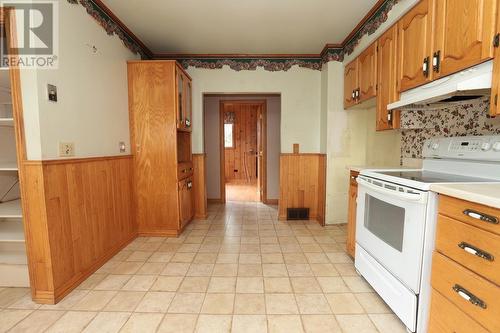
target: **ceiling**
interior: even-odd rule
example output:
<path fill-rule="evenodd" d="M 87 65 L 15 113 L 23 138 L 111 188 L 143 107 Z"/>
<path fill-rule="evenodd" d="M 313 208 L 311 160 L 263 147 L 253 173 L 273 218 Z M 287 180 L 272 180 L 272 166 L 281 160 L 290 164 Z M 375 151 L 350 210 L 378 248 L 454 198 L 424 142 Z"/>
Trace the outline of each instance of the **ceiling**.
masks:
<path fill-rule="evenodd" d="M 318 54 L 327 43 L 341 43 L 377 2 L 377 0 L 244 0 L 126 0 L 101 0 L 153 53 L 212 54 Z"/>

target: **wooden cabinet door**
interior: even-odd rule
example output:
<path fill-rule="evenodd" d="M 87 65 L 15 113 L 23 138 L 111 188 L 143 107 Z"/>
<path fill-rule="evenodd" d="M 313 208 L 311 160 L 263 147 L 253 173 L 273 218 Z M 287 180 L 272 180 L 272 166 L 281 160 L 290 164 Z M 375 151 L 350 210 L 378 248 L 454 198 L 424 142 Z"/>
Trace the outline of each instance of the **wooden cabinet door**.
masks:
<path fill-rule="evenodd" d="M 480 63 L 493 57 L 493 41 L 496 19 L 496 0 L 435 0 L 435 15 L 434 34 L 433 63 L 434 79 L 454 73 Z"/>
<path fill-rule="evenodd" d="M 355 254 L 355 242 L 356 224 L 357 194 L 358 186 L 356 180 L 356 178 L 359 173 L 351 170 L 350 177 L 349 195 L 348 208 L 347 233 L 346 250 L 349 255 L 354 258 Z"/>
<path fill-rule="evenodd" d="M 190 131 L 191 131 L 192 125 L 192 84 L 190 80 L 187 76 L 184 77 L 185 83 L 185 117 L 184 115 L 185 123 L 185 128 Z"/>
<path fill-rule="evenodd" d="M 193 203 L 192 192 L 193 194 L 192 188 L 193 184 L 191 176 L 190 178 L 184 180 L 179 183 L 179 207 L 180 227 L 181 229 L 188 224 L 191 220 L 193 216 Z"/>
<path fill-rule="evenodd" d="M 357 67 L 358 75 L 358 79 L 359 96 L 358 103 L 362 102 L 376 96 L 377 90 L 377 41 L 363 51 L 358 57 L 358 63 Z"/>
<path fill-rule="evenodd" d="M 358 89 L 358 60 L 357 58 L 345 66 L 344 73 L 344 108 L 347 108 L 356 104 L 357 104 L 357 100 L 354 95 L 356 89 Z"/>
<path fill-rule="evenodd" d="M 380 131 L 399 127 L 399 111 L 394 111 L 390 112 L 387 108 L 387 105 L 397 100 L 399 95 L 397 91 L 396 83 L 397 79 L 396 73 L 397 67 L 397 25 L 395 25 L 387 31 L 378 39 L 377 66 L 377 86 L 376 129 Z"/>
<path fill-rule="evenodd" d="M 490 116 L 496 116 L 500 115 L 500 107 L 499 103 L 500 93 L 500 48 L 497 42 L 494 49 L 494 61 L 492 83 L 491 95 L 490 106 Z M 500 38 L 500 12 L 497 16 L 495 35 Z M 500 10 L 500 0 L 497 0 L 497 10 Z"/>
<path fill-rule="evenodd" d="M 422 0 L 398 21 L 398 27 L 398 89 L 400 92 L 410 89 L 428 82 L 432 79 L 431 53 L 432 41 L 432 0 Z"/>
<path fill-rule="evenodd" d="M 185 125 L 185 103 L 184 97 L 185 82 L 184 84 L 185 79 L 182 71 L 176 68 L 176 99 L 177 121 L 177 128 L 184 129 Z"/>

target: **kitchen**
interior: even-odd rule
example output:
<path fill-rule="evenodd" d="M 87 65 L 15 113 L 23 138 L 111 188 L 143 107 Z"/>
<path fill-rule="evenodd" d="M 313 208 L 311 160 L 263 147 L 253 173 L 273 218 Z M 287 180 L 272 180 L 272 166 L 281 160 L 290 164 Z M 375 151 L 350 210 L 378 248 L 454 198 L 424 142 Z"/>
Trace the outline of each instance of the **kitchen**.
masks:
<path fill-rule="evenodd" d="M 319 1 L 315 8 L 256 3 L 241 11 L 232 8 L 232 16 L 219 14 L 231 9 L 221 0 L 209 8 L 198 4 L 126 3 L 114 0 L 58 1 L 60 66 L 58 70 L 11 68 L 2 87 L 8 94 L 0 120 L 0 134 L 8 136 L 0 150 L 2 197 L 0 201 L 0 324 L 12 331 L 95 331 L 103 324 L 112 331 L 168 331 L 336 332 L 499 332 L 499 280 L 495 257 L 499 251 L 500 123 L 497 96 L 500 90 L 499 3 L 495 0 L 360 0 L 363 9 L 347 8 L 332 21 L 329 16 L 341 2 Z M 267 182 L 259 183 L 256 203 L 226 200 L 219 185 L 224 176 L 210 166 L 219 163 L 218 143 L 225 135 L 219 129 L 206 127 L 207 100 L 214 97 L 234 101 L 273 99 L 278 111 L 257 126 L 273 140 L 260 139 L 266 148 L 252 153 L 252 172 L 267 174 Z M 260 16 L 263 23 L 252 32 L 260 42 L 249 42 L 246 21 Z M 275 39 L 282 25 L 292 27 L 294 21 L 304 31 L 290 30 L 286 36 L 297 40 Z M 326 30 L 300 20 L 302 10 L 305 18 L 331 23 Z M 282 21 L 274 20 L 272 11 L 260 13 L 265 6 L 284 11 Z M 172 12 L 190 20 L 181 33 Z M 217 25 L 205 15 L 209 10 L 223 24 Z M 227 125 L 225 112 L 212 123 Z M 230 23 L 235 30 L 225 36 L 224 26 Z M 7 39 L 16 40 L 15 31 L 7 30 Z M 293 212 L 307 215 L 293 221 Z"/>

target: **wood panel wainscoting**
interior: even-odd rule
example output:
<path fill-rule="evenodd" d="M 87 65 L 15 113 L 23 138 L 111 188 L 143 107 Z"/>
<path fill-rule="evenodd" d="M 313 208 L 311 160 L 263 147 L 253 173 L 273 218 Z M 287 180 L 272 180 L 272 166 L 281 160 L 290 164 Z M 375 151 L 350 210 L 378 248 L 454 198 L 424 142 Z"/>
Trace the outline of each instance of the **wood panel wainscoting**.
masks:
<path fill-rule="evenodd" d="M 309 208 L 310 215 L 310 219 L 315 219 L 323 225 L 325 220 L 326 182 L 326 154 L 321 154 L 294 153 L 292 154 L 281 154 L 280 159 L 280 188 L 279 211 L 279 220 L 286 220 L 287 208 Z"/>
<path fill-rule="evenodd" d="M 207 210 L 207 203 L 206 180 L 206 153 L 200 153 L 198 154 L 193 154 L 193 164 L 194 172 L 193 176 L 194 202 L 195 215 L 193 216 L 197 219 L 206 219 L 208 215 Z"/>
<path fill-rule="evenodd" d="M 137 228 L 134 219 L 132 193 L 132 156 L 122 156 L 22 162 L 23 202 L 24 221 L 32 295 L 36 303 L 55 304 L 135 238 L 137 234 Z"/>

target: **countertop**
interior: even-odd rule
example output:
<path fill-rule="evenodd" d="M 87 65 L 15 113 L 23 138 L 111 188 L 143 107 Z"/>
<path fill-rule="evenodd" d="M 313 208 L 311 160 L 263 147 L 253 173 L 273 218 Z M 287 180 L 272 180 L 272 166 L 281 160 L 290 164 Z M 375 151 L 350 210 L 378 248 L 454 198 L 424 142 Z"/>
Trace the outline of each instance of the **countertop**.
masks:
<path fill-rule="evenodd" d="M 409 169 L 409 167 L 402 166 L 398 165 L 390 166 L 376 166 L 378 165 L 373 166 L 363 165 L 365 166 L 354 165 L 352 166 L 347 166 L 347 169 L 351 171 L 361 172 L 361 170 L 368 169 Z"/>
<path fill-rule="evenodd" d="M 469 201 L 500 209 L 500 183 L 494 184 L 488 184 L 483 183 L 479 184 L 439 184 L 431 185 L 430 190 L 434 192 Z"/>

